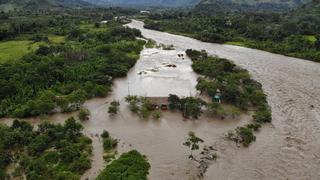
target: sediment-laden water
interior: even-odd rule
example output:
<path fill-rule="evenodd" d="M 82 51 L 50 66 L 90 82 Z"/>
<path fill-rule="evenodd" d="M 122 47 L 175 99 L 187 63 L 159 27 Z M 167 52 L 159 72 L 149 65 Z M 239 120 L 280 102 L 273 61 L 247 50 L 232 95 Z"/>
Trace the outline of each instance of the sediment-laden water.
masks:
<path fill-rule="evenodd" d="M 120 154 L 132 149 L 136 149 L 146 156 L 151 165 L 149 179 L 154 180 L 173 179 L 195 179 L 198 175 L 198 163 L 188 159 L 190 151 L 183 145 L 189 131 L 194 131 L 197 135 L 205 140 L 204 145 L 210 146 L 219 141 L 223 141 L 225 132 L 247 122 L 251 118 L 245 114 L 236 120 L 216 120 L 204 117 L 198 120 L 189 120 L 183 119 L 181 113 L 163 112 L 163 116 L 158 120 L 151 119 L 145 120 L 141 119 L 136 115 L 130 112 L 125 99 L 128 94 L 132 95 L 149 96 L 167 96 L 171 93 L 183 96 L 197 95 L 195 88 L 198 76 L 194 73 L 191 67 L 191 60 L 185 55 L 184 51 L 177 50 L 146 49 L 142 51 L 141 56 L 137 63 L 128 73 L 127 78 L 115 79 L 112 93 L 106 98 L 97 98 L 86 101 L 84 105 L 92 113 L 89 121 L 83 123 L 85 134 L 93 139 L 93 149 L 92 168 L 86 172 L 82 179 L 94 179 L 105 166 L 103 158 L 103 149 L 101 140 L 99 136 L 104 130 L 108 130 L 113 137 L 119 139 L 119 145 L 117 149 Z M 114 117 L 110 117 L 108 113 L 107 114 L 109 103 L 114 100 L 120 101 L 120 113 Z M 67 118 L 71 116 L 76 116 L 76 112 L 71 114 L 56 114 L 46 118 L 55 123 L 61 123 Z M 27 120 L 36 125 L 41 121 L 40 118 L 33 118 Z M 9 124 L 13 121 L 10 119 L 3 119 L 2 122 Z M 178 57 L 178 54 L 184 54 L 183 57 Z"/>
<path fill-rule="evenodd" d="M 277 179 L 304 180 L 308 179 L 317 180 L 320 178 L 320 76 L 320 64 L 300 59 L 288 57 L 257 50 L 242 47 L 201 42 L 191 38 L 145 29 L 143 27 L 143 23 L 138 21 L 134 21 L 128 25 L 134 28 L 140 29 L 145 37 L 153 39 L 159 43 L 168 44 L 172 44 L 182 50 L 190 48 L 199 50 L 203 49 L 209 52 L 209 54 L 227 58 L 249 71 L 253 78 L 262 83 L 264 90 L 268 96 L 268 101 L 271 106 L 273 114 L 273 121 L 271 125 L 263 128 L 257 136 L 257 141 L 248 148 L 235 150 L 234 148 L 227 148 L 222 153 L 217 163 L 213 163 L 210 167 L 206 175 L 206 179 L 217 179 L 221 180 L 226 179 Z"/>
<path fill-rule="evenodd" d="M 91 111 L 90 120 L 83 123 L 85 134 L 93 138 L 93 157 L 92 168 L 82 178 L 94 179 L 105 165 L 102 157 L 103 149 L 99 136 L 103 130 L 108 130 L 113 137 L 119 139 L 118 154 L 132 149 L 136 149 L 147 156 L 151 165 L 149 180 L 156 180 L 185 180 L 197 178 L 197 163 L 187 159 L 189 151 L 182 145 L 189 131 L 193 131 L 200 137 L 205 140 L 205 145 L 214 145 L 219 149 L 217 162 L 213 162 L 205 175 L 205 179 L 211 180 L 238 179 L 286 179 L 295 180 L 320 179 L 320 84 L 320 64 L 242 47 L 205 43 L 189 38 L 151 30 L 143 29 L 143 23 L 134 20 L 129 26 L 140 29 L 145 37 L 153 39 L 159 43 L 176 45 L 177 50 L 167 51 L 156 49 L 146 49 L 141 53 L 141 57 L 134 68 L 130 70 L 127 77 L 115 80 L 112 93 L 106 98 L 91 99 L 83 105 Z M 261 82 L 266 93 L 273 112 L 273 122 L 269 125 L 265 125 L 257 135 L 257 140 L 248 148 L 237 148 L 234 143 L 223 140 L 223 133 L 247 122 L 248 116 L 244 115 L 237 120 L 218 120 L 202 117 L 198 120 L 184 120 L 179 113 L 166 112 L 160 120 L 142 120 L 129 111 L 124 99 L 127 94 L 149 96 L 165 96 L 170 93 L 186 96 L 197 94 L 195 87 L 197 76 L 190 67 L 191 61 L 184 56 L 185 60 L 176 56 L 189 48 L 207 50 L 210 54 L 230 59 L 250 72 L 253 78 Z M 121 104 L 119 114 L 113 118 L 107 114 L 109 104 L 112 100 L 119 100 Z M 59 123 L 76 113 L 70 114 L 58 114 L 48 117 L 52 122 Z M 40 118 L 28 119 L 35 124 L 39 123 Z M 9 125 L 12 119 L 4 119 L 0 121 Z M 167 67 L 173 64 L 177 67 Z"/>

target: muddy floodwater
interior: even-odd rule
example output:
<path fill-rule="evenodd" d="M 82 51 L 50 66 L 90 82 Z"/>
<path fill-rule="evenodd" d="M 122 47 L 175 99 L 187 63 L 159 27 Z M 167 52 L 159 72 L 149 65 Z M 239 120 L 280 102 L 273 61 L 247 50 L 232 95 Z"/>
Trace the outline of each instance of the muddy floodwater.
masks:
<path fill-rule="evenodd" d="M 90 120 L 83 123 L 85 134 L 93 139 L 93 148 L 92 167 L 81 179 L 94 179 L 105 166 L 102 156 L 103 150 L 99 136 L 103 130 L 108 130 L 113 137 L 119 139 L 118 154 L 135 149 L 146 155 L 151 165 L 149 180 L 180 180 L 197 179 L 197 168 L 198 164 L 188 159 L 189 150 L 182 145 L 189 131 L 193 131 L 205 141 L 205 145 L 218 147 L 218 160 L 210 165 L 204 179 L 211 180 L 254 180 L 258 179 L 273 180 L 320 180 L 320 64 L 300 59 L 292 58 L 252 49 L 234 46 L 205 43 L 186 37 L 145 29 L 142 22 L 134 21 L 127 26 L 140 29 L 145 37 L 167 45 L 173 44 L 177 50 L 166 51 L 158 49 L 146 49 L 142 51 L 141 57 L 135 66 L 129 72 L 127 78 L 115 79 L 112 93 L 107 98 L 91 99 L 83 105 L 91 111 Z M 264 90 L 268 96 L 268 101 L 271 106 L 273 120 L 272 124 L 264 125 L 257 135 L 257 140 L 247 148 L 237 148 L 233 142 L 224 141 L 224 135 L 227 131 L 245 123 L 250 119 L 245 114 L 236 120 L 225 120 L 211 119 L 204 116 L 197 120 L 186 120 L 182 118 L 180 113 L 165 112 L 160 120 L 144 120 L 140 119 L 129 111 L 124 99 L 129 94 L 147 96 L 165 96 L 171 93 L 182 96 L 197 95 L 195 88 L 197 76 L 190 67 L 191 63 L 190 59 L 185 57 L 184 50 L 190 48 L 200 50 L 204 49 L 210 54 L 230 59 L 240 66 L 248 70 L 254 79 L 262 83 Z M 121 101 L 120 110 L 118 116 L 112 117 L 107 114 L 109 103 L 113 100 Z M 51 121 L 56 123 L 63 122 L 66 118 L 76 114 L 58 114 L 48 117 Z M 35 124 L 39 123 L 39 119 L 28 119 Z M 3 119 L 2 122 L 10 124 L 11 119 Z M 183 53 L 183 58 L 177 55 Z"/>
<path fill-rule="evenodd" d="M 174 50 L 146 49 L 141 52 L 140 58 L 135 65 L 128 73 L 127 78 L 115 79 L 112 93 L 106 98 L 99 98 L 88 100 L 83 106 L 91 111 L 91 119 L 83 123 L 84 129 L 84 133 L 93 140 L 93 147 L 92 168 L 83 175 L 82 179 L 94 179 L 105 166 L 103 158 L 103 149 L 101 140 L 99 136 L 104 130 L 108 130 L 113 138 L 120 140 L 117 148 L 118 154 L 134 149 L 146 155 L 151 165 L 150 173 L 148 178 L 152 180 L 157 180 L 170 179 L 175 180 L 186 179 L 196 179 L 198 175 L 198 163 L 188 159 L 190 151 L 183 144 L 189 131 L 193 131 L 200 137 L 205 140 L 204 145 L 210 146 L 220 141 L 224 142 L 224 133 L 234 128 L 247 122 L 251 118 L 247 115 L 243 115 L 237 119 L 229 120 L 211 119 L 204 116 L 197 120 L 189 120 L 183 119 L 181 113 L 163 112 L 162 117 L 158 120 L 151 119 L 145 120 L 138 118 L 136 114 L 131 113 L 125 100 L 126 95 L 152 96 L 164 97 L 171 93 L 181 96 L 198 96 L 197 92 L 195 88 L 198 76 L 193 71 L 191 67 L 191 60 L 185 54 L 184 50 Z M 114 100 L 120 101 L 120 111 L 118 115 L 111 117 L 107 114 L 109 103 Z M 76 112 L 71 114 L 56 114 L 46 118 L 55 123 L 62 123 L 67 118 L 71 116 L 76 116 Z M 41 121 L 39 117 L 34 119 L 29 119 L 33 124 L 37 124 Z M 10 119 L 4 119 L 1 121 L 9 124 L 13 121 Z"/>
<path fill-rule="evenodd" d="M 161 180 L 164 179 L 194 179 L 197 174 L 197 168 L 198 164 L 193 162 L 188 159 L 189 152 L 183 143 L 189 131 L 195 131 L 202 138 L 206 140 L 206 144 L 209 145 L 222 138 L 223 133 L 229 129 L 246 122 L 243 120 L 227 120 L 223 122 L 206 118 L 204 117 L 200 120 L 191 121 L 183 119 L 180 113 L 176 113 L 164 112 L 162 118 L 158 120 L 150 119 L 146 120 L 140 119 L 129 111 L 125 98 L 128 94 L 132 95 L 151 96 L 167 96 L 171 93 L 183 96 L 197 95 L 195 88 L 197 81 L 197 75 L 192 71 L 190 58 L 185 57 L 184 51 L 177 50 L 146 49 L 142 51 L 141 56 L 137 63 L 129 72 L 126 78 L 119 79 L 115 80 L 112 93 L 107 99 L 94 99 L 85 103 L 85 107 L 91 111 L 91 117 L 89 121 L 84 124 L 86 133 L 94 138 L 94 156 L 93 168 L 82 177 L 93 179 L 103 166 L 102 151 L 103 153 L 102 144 L 94 135 L 101 134 L 104 129 L 108 130 L 114 138 L 119 139 L 119 145 L 117 150 L 120 154 L 131 149 L 136 149 L 148 157 L 151 167 L 149 179 Z M 116 100 L 120 101 L 120 113 L 114 117 L 110 117 L 107 112 L 108 104 L 111 100 Z M 184 57 L 178 57 L 178 54 L 184 54 Z M 248 117 L 244 115 L 241 119 L 247 119 Z"/>
<path fill-rule="evenodd" d="M 138 21 L 133 21 L 129 26 L 135 28 L 140 29 L 145 37 L 153 39 L 159 43 L 172 44 L 182 50 L 189 48 L 200 50 L 203 49 L 209 52 L 209 54 L 227 58 L 249 71 L 253 78 L 262 83 L 264 90 L 268 96 L 268 101 L 271 106 L 273 121 L 271 125 L 263 128 L 257 136 L 257 141 L 248 148 L 236 150 L 232 148 L 226 148 L 218 160 L 218 162 L 211 165 L 206 175 L 206 179 L 217 179 L 221 180 L 228 179 L 241 179 L 245 180 L 249 179 L 306 180 L 320 180 L 320 72 L 320 63 L 311 62 L 305 60 L 278 55 L 262 51 L 242 47 L 201 42 L 197 40 L 181 36 L 145 29 L 143 27 L 143 23 Z"/>

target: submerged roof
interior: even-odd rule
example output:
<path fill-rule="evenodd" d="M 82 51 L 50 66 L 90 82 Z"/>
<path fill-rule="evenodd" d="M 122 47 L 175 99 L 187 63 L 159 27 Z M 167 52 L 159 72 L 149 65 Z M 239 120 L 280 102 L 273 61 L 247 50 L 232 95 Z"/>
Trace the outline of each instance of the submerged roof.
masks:
<path fill-rule="evenodd" d="M 169 97 L 146 97 L 147 100 L 152 104 L 168 104 L 169 103 L 168 98 Z"/>

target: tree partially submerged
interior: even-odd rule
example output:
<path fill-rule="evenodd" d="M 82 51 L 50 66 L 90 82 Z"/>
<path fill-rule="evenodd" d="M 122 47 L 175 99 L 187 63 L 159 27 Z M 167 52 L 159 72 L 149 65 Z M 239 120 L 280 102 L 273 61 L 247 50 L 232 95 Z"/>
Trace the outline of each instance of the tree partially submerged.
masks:
<path fill-rule="evenodd" d="M 109 107 L 108 112 L 110 115 L 116 115 L 118 113 L 120 104 L 119 101 L 115 101 L 115 100 L 111 102 Z"/>
<path fill-rule="evenodd" d="M 190 131 L 188 134 L 188 136 L 186 140 L 183 144 L 183 145 L 187 146 L 190 150 L 190 154 L 189 158 L 192 159 L 193 159 L 193 155 L 192 152 L 199 149 L 199 143 L 203 143 L 204 141 L 200 138 L 196 136 L 194 132 Z"/>
<path fill-rule="evenodd" d="M 78 117 L 81 121 L 85 121 L 89 120 L 90 115 L 90 111 L 88 109 L 82 108 L 79 110 Z"/>
<path fill-rule="evenodd" d="M 168 99 L 169 103 L 169 108 L 172 110 L 178 110 L 182 112 L 184 118 L 189 118 L 191 117 L 196 119 L 201 115 L 202 111 L 202 107 L 206 105 L 206 103 L 202 100 L 200 98 L 188 97 L 184 98 L 180 98 L 176 95 L 170 94 Z"/>

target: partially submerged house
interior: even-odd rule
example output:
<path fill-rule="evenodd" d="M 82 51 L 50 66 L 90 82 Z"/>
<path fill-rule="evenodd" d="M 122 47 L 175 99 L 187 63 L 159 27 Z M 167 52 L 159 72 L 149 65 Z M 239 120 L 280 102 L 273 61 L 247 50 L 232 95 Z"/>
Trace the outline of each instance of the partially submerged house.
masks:
<path fill-rule="evenodd" d="M 169 102 L 168 97 L 146 97 L 147 100 L 153 107 L 155 109 L 167 110 L 169 106 Z"/>

